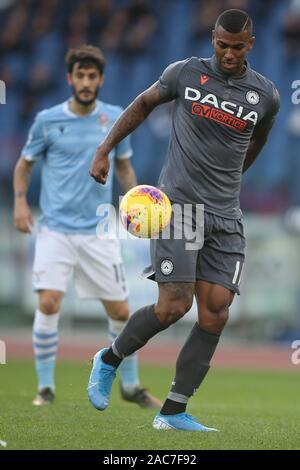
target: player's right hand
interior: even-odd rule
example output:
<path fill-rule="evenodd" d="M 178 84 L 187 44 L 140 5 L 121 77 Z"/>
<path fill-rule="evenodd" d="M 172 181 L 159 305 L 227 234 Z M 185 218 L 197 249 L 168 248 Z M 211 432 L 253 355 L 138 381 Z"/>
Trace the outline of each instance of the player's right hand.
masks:
<path fill-rule="evenodd" d="M 109 167 L 110 167 L 108 154 L 103 150 L 101 146 L 99 146 L 94 157 L 90 170 L 90 176 L 94 178 L 97 182 L 101 184 L 105 184 L 106 182 L 109 171 Z"/>
<path fill-rule="evenodd" d="M 14 213 L 14 222 L 15 228 L 19 231 L 23 233 L 32 233 L 32 229 L 34 224 L 33 217 L 27 202 L 22 201 L 21 203 L 20 201 L 15 204 Z"/>

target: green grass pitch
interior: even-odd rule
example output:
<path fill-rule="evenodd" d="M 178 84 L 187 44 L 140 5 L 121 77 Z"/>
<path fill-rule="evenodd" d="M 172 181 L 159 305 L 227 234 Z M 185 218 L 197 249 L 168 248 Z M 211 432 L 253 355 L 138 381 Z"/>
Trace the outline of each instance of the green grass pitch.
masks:
<path fill-rule="evenodd" d="M 32 362 L 12 362 L 0 366 L 0 439 L 7 442 L 7 449 L 79 449 L 132 450 L 143 449 L 152 450 L 167 449 L 171 450 L 220 449 L 300 449 L 300 433 L 299 378 L 298 373 L 242 371 L 212 369 L 201 389 L 190 401 L 188 412 L 198 417 L 202 423 L 219 429 L 220 433 L 190 433 L 174 431 L 156 431 L 151 426 L 155 412 L 151 410 L 143 410 L 133 404 L 122 402 L 119 397 L 118 384 L 114 385 L 110 406 L 105 412 L 96 412 L 87 400 L 86 388 L 89 372 L 89 364 L 59 362 L 56 375 L 57 381 L 57 398 L 54 405 L 40 408 L 33 407 L 31 403 L 35 389 L 35 380 Z M 144 385 L 163 400 L 167 392 L 173 375 L 172 368 L 143 366 L 141 368 L 141 377 Z M 4 448 L 0 446 L 0 452 L 5 452 Z"/>

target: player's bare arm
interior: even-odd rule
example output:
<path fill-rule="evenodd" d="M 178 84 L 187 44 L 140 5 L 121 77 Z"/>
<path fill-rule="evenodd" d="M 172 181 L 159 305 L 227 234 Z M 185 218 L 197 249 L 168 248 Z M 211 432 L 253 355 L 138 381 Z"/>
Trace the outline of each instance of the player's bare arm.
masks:
<path fill-rule="evenodd" d="M 135 172 L 131 164 L 131 163 L 130 159 L 116 159 L 115 166 L 115 170 L 116 176 L 121 186 L 125 193 L 129 191 L 129 190 L 137 185 L 137 180 Z"/>
<path fill-rule="evenodd" d="M 139 95 L 124 111 L 114 125 L 104 141 L 100 145 L 97 150 L 91 167 L 90 174 L 96 181 L 102 184 L 105 184 L 109 170 L 109 163 L 108 154 L 119 142 L 132 132 L 143 122 L 156 106 L 166 101 L 160 96 L 158 88 L 158 81 L 149 88 Z"/>
<path fill-rule="evenodd" d="M 258 156 L 267 141 L 270 132 L 274 124 L 275 120 L 275 116 L 266 120 L 264 119 L 257 125 L 254 131 L 251 139 L 249 145 L 243 166 L 243 173 L 248 170 L 248 169 L 254 162 Z"/>
<path fill-rule="evenodd" d="M 14 223 L 17 230 L 24 233 L 31 233 L 31 228 L 33 225 L 33 218 L 27 200 L 27 193 L 31 177 L 32 170 L 34 162 L 28 161 L 21 156 L 17 162 L 15 167 L 14 174 Z"/>

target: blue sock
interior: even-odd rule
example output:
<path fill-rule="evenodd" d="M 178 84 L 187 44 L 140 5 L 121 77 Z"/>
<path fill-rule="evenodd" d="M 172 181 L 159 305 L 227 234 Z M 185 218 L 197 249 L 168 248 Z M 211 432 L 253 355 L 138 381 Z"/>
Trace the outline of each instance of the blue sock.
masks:
<path fill-rule="evenodd" d="M 58 344 L 58 325 L 59 313 L 48 315 L 36 310 L 32 336 L 33 342 L 33 347 L 35 358 L 35 365 L 38 381 L 38 389 L 41 390 L 42 388 L 49 387 L 54 390 L 55 389 L 54 374 L 56 362 L 56 356 Z"/>
<path fill-rule="evenodd" d="M 123 360 L 118 369 L 120 374 L 120 378 L 123 389 L 129 392 L 140 386 L 138 374 L 138 361 L 137 352 L 123 359 Z M 126 322 L 115 320 L 109 319 L 109 326 L 108 335 L 111 344 L 121 332 L 125 326 Z"/>

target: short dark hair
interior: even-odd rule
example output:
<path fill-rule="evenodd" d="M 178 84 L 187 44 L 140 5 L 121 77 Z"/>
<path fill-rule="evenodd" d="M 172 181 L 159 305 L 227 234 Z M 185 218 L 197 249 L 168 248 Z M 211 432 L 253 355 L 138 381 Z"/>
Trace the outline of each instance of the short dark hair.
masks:
<path fill-rule="evenodd" d="M 247 12 L 241 10 L 235 9 L 230 9 L 223 12 L 218 18 L 215 25 L 216 30 L 218 26 L 222 26 L 227 32 L 234 33 L 239 33 L 243 31 L 248 31 L 251 36 L 253 32 L 253 23 L 251 18 Z"/>
<path fill-rule="evenodd" d="M 91 45 L 81 45 L 81 46 L 74 48 L 69 49 L 65 57 L 65 62 L 67 66 L 67 71 L 72 74 L 75 63 L 79 63 L 79 68 L 87 68 L 91 66 L 95 66 L 99 71 L 102 76 L 105 66 L 106 61 L 102 51 L 98 48 Z"/>

